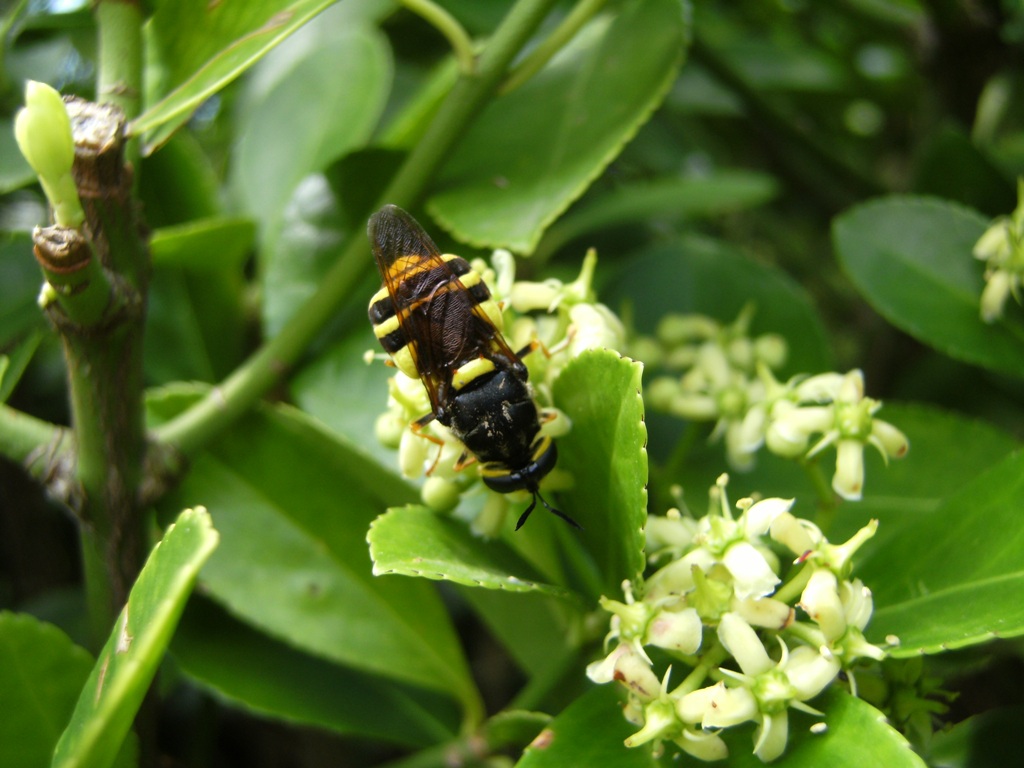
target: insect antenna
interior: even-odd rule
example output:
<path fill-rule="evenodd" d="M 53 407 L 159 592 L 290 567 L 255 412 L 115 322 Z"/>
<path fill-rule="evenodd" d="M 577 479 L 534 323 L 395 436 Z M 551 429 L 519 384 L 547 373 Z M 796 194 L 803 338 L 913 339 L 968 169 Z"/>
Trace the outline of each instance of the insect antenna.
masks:
<path fill-rule="evenodd" d="M 544 498 L 537 489 L 533 489 L 533 497 L 529 505 L 519 519 L 514 530 L 518 530 L 523 526 L 530 515 L 535 508 L 538 498 L 546 509 L 577 529 L 582 530 L 584 528 L 572 518 L 566 514 L 550 505 Z"/>

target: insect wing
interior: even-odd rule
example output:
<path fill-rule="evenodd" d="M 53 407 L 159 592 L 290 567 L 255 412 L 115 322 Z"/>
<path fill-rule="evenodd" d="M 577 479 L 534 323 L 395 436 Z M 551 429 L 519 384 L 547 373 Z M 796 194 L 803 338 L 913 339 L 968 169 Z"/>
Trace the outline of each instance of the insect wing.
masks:
<path fill-rule="evenodd" d="M 427 284 L 422 278 L 444 264 L 435 244 L 414 218 L 396 206 L 388 205 L 373 215 L 368 223 L 368 232 L 378 269 L 392 304 L 393 313 L 405 342 L 405 346 L 426 389 L 434 412 L 442 405 L 443 373 L 434 351 L 431 324 L 424 321 L 423 313 L 414 310 L 429 300 L 436 285 Z M 393 357 L 396 350 L 388 349 Z"/>
<path fill-rule="evenodd" d="M 449 398 L 453 396 L 452 377 L 456 368 L 481 358 L 489 360 L 498 368 L 525 372 L 520 359 L 509 347 L 484 307 L 491 302 L 490 293 L 480 277 L 462 258 L 442 255 L 430 237 L 410 215 L 395 206 L 387 206 L 371 218 L 368 229 L 378 267 L 391 300 L 395 315 L 416 369 L 428 392 L 435 414 L 443 413 Z"/>

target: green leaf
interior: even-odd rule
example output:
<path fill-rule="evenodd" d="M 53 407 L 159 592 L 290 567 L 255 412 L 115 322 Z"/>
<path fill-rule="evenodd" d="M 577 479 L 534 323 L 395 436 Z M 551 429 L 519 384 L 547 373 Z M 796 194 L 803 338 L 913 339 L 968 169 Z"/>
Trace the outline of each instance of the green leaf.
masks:
<path fill-rule="evenodd" d="M 907 197 L 895 197 L 873 201 L 856 207 L 834 220 L 833 242 L 843 268 L 870 304 L 886 319 L 915 338 L 958 360 L 1016 376 L 1024 376 L 1024 320 L 1012 310 L 991 326 L 980 320 L 979 304 L 983 286 L 983 264 L 972 257 L 972 249 L 989 223 L 971 210 L 937 200 Z"/>
<path fill-rule="evenodd" d="M 1014 763 L 1019 755 L 1019 728 L 1024 719 L 1024 705 L 1017 704 L 990 709 L 949 726 L 935 733 L 928 752 L 929 764 L 938 768 L 1003 768 Z"/>
<path fill-rule="evenodd" d="M 900 637 L 901 645 L 892 652 L 895 657 L 937 652 L 981 643 L 997 637 L 1012 637 L 1024 634 L 1024 530 L 1020 525 L 1020 499 L 1024 497 L 1024 453 L 1015 453 L 955 493 L 930 514 L 917 516 L 915 525 L 905 527 L 860 559 L 856 572 L 874 592 L 875 610 L 867 635 L 875 642 L 881 642 L 890 634 Z"/>
<path fill-rule="evenodd" d="M 910 450 L 904 458 L 886 463 L 873 448 L 865 450 L 865 486 L 862 501 L 842 504 L 828 536 L 832 542 L 842 542 L 873 518 L 880 521 L 879 530 L 855 559 L 858 563 L 884 541 L 904 529 L 913 530 L 932 515 L 944 500 L 1020 446 L 1011 436 L 985 423 L 929 406 L 887 402 L 875 416 L 898 427 L 909 438 Z M 796 463 L 762 451 L 752 472 L 730 473 L 729 494 L 734 499 L 754 495 L 796 498 L 793 514 L 813 518 L 815 490 L 805 470 Z M 725 466 L 722 446 L 716 443 L 701 450 L 687 461 L 684 474 L 674 480 L 682 482 L 689 498 L 699 498 L 706 493 Z M 820 470 L 829 479 L 835 467 L 835 451 L 830 449 L 820 456 Z M 957 445 L 957 451 L 950 451 L 949 445 Z"/>
<path fill-rule="evenodd" d="M 834 55 L 816 47 L 802 45 L 784 31 L 780 31 L 779 37 L 789 37 L 789 40 L 766 39 L 759 30 L 716 48 L 718 52 L 741 77 L 754 88 L 762 92 L 776 91 L 787 92 L 839 93 L 848 85 L 844 63 Z"/>
<path fill-rule="evenodd" d="M 225 376 L 241 361 L 246 330 L 244 263 L 251 251 L 255 230 L 251 221 L 236 218 L 217 217 L 155 230 L 151 243 L 154 271 L 147 315 L 147 342 L 144 353 L 146 375 L 152 381 L 194 380 L 215 381 Z"/>
<path fill-rule="evenodd" d="M 110 636 L 83 689 L 69 724 L 58 742 L 53 759 L 53 768 L 103 768 L 113 763 L 166 649 L 200 569 L 217 545 L 217 533 L 211 526 L 209 515 L 202 508 L 183 511 L 150 555 L 134 586 Z"/>
<path fill-rule="evenodd" d="M 617 685 L 607 685 L 594 688 L 579 698 L 553 720 L 534 740 L 516 764 L 516 768 L 564 768 L 568 766 L 614 766 L 618 768 L 652 768 L 656 765 L 647 747 L 630 749 L 623 744 L 624 740 L 638 729 L 622 716 L 621 702 Z"/>
<path fill-rule="evenodd" d="M 648 474 L 643 402 L 640 394 L 642 365 L 624 358 L 609 350 L 593 350 L 582 354 L 566 367 L 554 384 L 554 403 L 572 420 L 572 431 L 558 441 L 559 467 L 573 475 L 574 487 L 558 496 L 564 511 L 585 527 L 578 536 L 594 558 L 602 575 L 604 594 L 619 594 L 623 579 L 637 580 L 644 566 L 644 527 L 646 519 L 646 486 Z"/>
<path fill-rule="evenodd" d="M 572 653 L 576 659 L 579 652 L 570 648 L 573 642 L 573 622 L 579 618 L 575 613 L 566 612 L 566 601 L 536 592 L 509 593 L 483 589 L 461 588 L 459 592 L 522 670 L 531 678 L 540 676 L 542 680 L 550 680 L 552 668 L 562 663 L 567 653 Z"/>
<path fill-rule="evenodd" d="M 357 669 L 454 695 L 469 709 L 476 705 L 476 692 L 448 617 L 432 586 L 421 580 L 374 578 L 365 540 L 370 523 L 385 506 L 413 502 L 419 495 L 402 479 L 366 457 L 364 453 L 292 408 L 263 408 L 251 413 L 196 458 L 186 479 L 160 506 L 202 501 L 215 520 L 223 543 L 202 573 L 205 591 L 237 617 L 301 651 Z M 165 414 L 182 409 L 189 400 L 170 391 L 150 404 Z"/>
<path fill-rule="evenodd" d="M 36 302 L 41 280 L 39 267 L 32 255 L 32 242 L 29 232 L 0 232 L 0 348 L 4 347 L 27 330 L 34 327 L 44 328 L 44 318 Z"/>
<path fill-rule="evenodd" d="M 387 98 L 391 77 L 390 51 L 381 33 L 367 24 L 354 24 L 343 13 L 325 13 L 314 26 L 300 32 L 271 55 L 257 69 L 253 96 L 241 122 L 240 139 L 235 147 L 231 186 L 246 211 L 259 222 L 271 249 L 287 205 L 299 181 L 367 141 Z"/>
<path fill-rule="evenodd" d="M 824 719 L 789 710 L 789 739 L 785 753 L 771 764 L 774 768 L 862 768 L 866 766 L 884 766 L 888 768 L 925 768 L 925 763 L 911 748 L 906 739 L 887 723 L 884 715 L 873 706 L 834 686 L 819 698 L 813 699 L 811 705 L 825 713 Z M 752 725 L 746 725 L 730 731 L 726 739 L 730 749 L 729 768 L 761 768 L 765 765 L 753 754 Z M 809 729 L 812 724 L 824 721 L 828 728 L 823 734 L 814 734 Z"/>
<path fill-rule="evenodd" d="M 36 174 L 20 152 L 15 139 L 13 119 L 9 117 L 0 121 L 0 194 L 5 194 L 28 185 L 36 180 Z"/>
<path fill-rule="evenodd" d="M 674 79 L 686 46 L 687 25 L 681 0 L 634 0 L 615 16 L 604 14 L 595 18 L 533 78 L 517 90 L 495 100 L 473 124 L 437 177 L 436 191 L 426 204 L 430 213 L 459 239 L 479 247 L 505 247 L 518 252 L 532 252 L 545 228 L 554 221 L 622 149 L 659 104 Z"/>
<path fill-rule="evenodd" d="M 530 565 L 500 540 L 487 540 L 473 535 L 465 524 L 439 515 L 424 507 L 406 507 L 391 510 L 373 522 L 368 536 L 374 575 L 393 573 L 454 582 L 462 585 L 518 592 L 536 591 L 566 598 L 570 593 L 563 588 L 543 583 Z"/>
<path fill-rule="evenodd" d="M 260 715 L 302 725 L 329 729 L 334 732 L 421 748 L 454 737 L 459 724 L 458 712 L 451 699 L 334 664 L 274 640 L 230 616 L 210 601 L 192 600 L 171 645 L 171 653 L 187 675 L 229 703 Z"/>
<path fill-rule="evenodd" d="M 251 220 L 238 217 L 217 216 L 158 229 L 153 232 L 150 239 L 150 252 L 155 267 L 180 267 L 199 272 L 214 273 L 224 272 L 233 273 L 240 272 L 251 250 L 255 237 L 255 226 Z"/>
<path fill-rule="evenodd" d="M 789 352 L 782 376 L 824 372 L 832 367 L 830 347 L 824 328 L 806 292 L 791 278 L 779 269 L 764 265 L 721 241 L 698 237 L 687 237 L 677 242 L 648 249 L 629 257 L 598 292 L 602 300 L 614 308 L 625 307 L 639 331 L 652 334 L 663 316 L 670 313 L 696 313 L 708 315 L 723 323 L 732 323 L 747 304 L 753 304 L 755 310 L 750 329 L 751 334 L 777 333 L 785 336 Z M 648 377 L 658 372 L 648 371 Z"/>
<path fill-rule="evenodd" d="M 388 394 L 388 381 L 395 369 L 378 361 L 366 365 L 362 356 L 368 349 L 376 352 L 379 348 L 367 322 L 359 331 L 327 349 L 291 379 L 290 394 L 301 408 L 332 430 L 358 445 L 360 449 L 386 466 L 397 466 L 397 451 L 381 444 L 374 435 L 376 419 L 386 410 Z M 361 323 L 365 317 L 363 302 L 357 307 Z"/>
<path fill-rule="evenodd" d="M 74 708 L 76 701 L 94 663 L 88 652 L 77 646 L 58 628 L 27 615 L 2 611 L 0 615 L 0 700 L 0 709 L 4 714 L 0 719 L 0 764 L 22 768 L 42 768 L 49 766 L 55 745 Z"/>
<path fill-rule="evenodd" d="M 703 176 L 658 179 L 650 182 L 626 184 L 591 201 L 574 208 L 548 230 L 540 244 L 538 253 L 552 253 L 573 239 L 605 228 L 662 217 L 696 217 L 717 215 L 763 204 L 777 195 L 777 185 L 773 177 L 765 174 L 741 170 L 726 170 Z"/>
<path fill-rule="evenodd" d="M 271 49 L 329 5 L 332 0 L 255 0 L 242 4 L 211 4 L 205 0 L 178 0 L 160 4 L 147 25 L 147 50 L 151 58 L 149 70 L 156 74 L 148 84 L 147 109 L 127 126 L 129 134 L 134 136 L 145 135 L 147 153 L 164 142 L 195 108 L 250 67 Z"/>

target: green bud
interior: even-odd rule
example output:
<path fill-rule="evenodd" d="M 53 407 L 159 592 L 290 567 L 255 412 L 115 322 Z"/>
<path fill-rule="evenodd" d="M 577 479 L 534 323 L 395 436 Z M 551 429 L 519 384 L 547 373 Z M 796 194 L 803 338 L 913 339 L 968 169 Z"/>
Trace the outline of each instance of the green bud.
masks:
<path fill-rule="evenodd" d="M 422 489 L 421 497 L 426 506 L 437 512 L 449 512 L 457 506 L 460 500 L 459 487 L 455 482 L 440 477 L 432 476 L 426 480 Z"/>
<path fill-rule="evenodd" d="M 18 112 L 15 122 L 15 136 L 21 152 L 37 174 L 44 191 L 54 211 L 55 222 L 61 226 L 77 228 L 85 218 L 71 172 L 74 159 L 74 144 L 69 116 L 60 94 L 48 85 L 30 80 L 26 86 L 25 107 Z"/>

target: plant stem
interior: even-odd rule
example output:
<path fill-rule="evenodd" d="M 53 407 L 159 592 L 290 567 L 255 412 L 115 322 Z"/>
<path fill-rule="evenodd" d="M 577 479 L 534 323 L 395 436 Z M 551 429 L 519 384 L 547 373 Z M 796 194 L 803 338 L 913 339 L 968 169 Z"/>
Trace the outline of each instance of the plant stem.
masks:
<path fill-rule="evenodd" d="M 340 258 L 324 277 L 320 289 L 277 335 L 264 344 L 256 353 L 202 400 L 156 430 L 157 439 L 174 445 L 187 456 L 192 455 L 248 409 L 265 392 L 283 378 L 316 334 L 336 312 L 339 305 L 351 298 L 351 289 L 370 267 L 366 244 L 358 238 L 353 238 Z M 391 182 L 379 202 L 409 207 L 423 195 L 435 171 L 495 90 L 510 63 L 548 12 L 555 0 L 519 0 L 482 51 L 475 74 L 460 76 L 421 139 Z"/>
<path fill-rule="evenodd" d="M 702 656 L 699 663 L 671 693 L 671 697 L 679 697 L 698 689 L 713 669 L 719 665 L 729 654 L 721 643 L 716 637 L 711 646 Z"/>
<path fill-rule="evenodd" d="M 68 307 L 90 311 L 76 314 L 65 312 L 64 301 L 49 304 L 46 310 L 61 336 L 67 366 L 75 446 L 74 477 L 62 479 L 72 485 L 68 501 L 81 520 L 83 555 L 93 628 L 104 630 L 93 641 L 102 644 L 131 587 L 144 558 L 145 535 L 137 501 L 145 446 L 142 407 L 142 340 L 144 317 L 144 298 L 148 274 L 147 252 L 135 215 L 131 173 L 124 162 L 123 115 L 119 108 L 71 99 L 67 103 L 75 141 L 74 179 L 86 216 L 81 232 L 88 240 L 87 254 L 94 279 L 86 279 Z M 36 233 L 36 250 L 45 249 L 44 230 Z"/>
<path fill-rule="evenodd" d="M 509 93 L 522 85 L 532 77 L 575 36 L 578 31 L 606 4 L 607 0 L 580 0 L 553 32 L 522 61 L 513 70 L 503 84 L 500 91 L 502 95 Z"/>
<path fill-rule="evenodd" d="M 16 462 L 26 465 L 32 475 L 38 479 L 46 477 L 41 464 L 37 464 L 40 451 L 47 446 L 56 447 L 63 444 L 66 451 L 65 430 L 48 422 L 36 418 L 0 402 L 0 454 Z"/>
<path fill-rule="evenodd" d="M 98 34 L 98 67 L 97 102 L 115 104 L 122 109 L 128 121 L 139 114 L 142 88 L 142 14 L 137 0 L 96 0 L 94 10 Z M 136 167 L 138 159 L 138 140 L 131 140 L 126 146 L 125 159 L 131 167 Z"/>
<path fill-rule="evenodd" d="M 472 74 L 475 68 L 475 62 L 472 42 L 465 30 L 453 16 L 445 9 L 430 0 L 402 0 L 402 4 L 408 9 L 430 23 L 448 40 L 453 49 L 461 74 L 468 75 Z"/>
<path fill-rule="evenodd" d="M 829 528 L 834 519 L 837 508 L 837 502 L 836 495 L 821 469 L 820 463 L 815 459 L 805 460 L 800 462 L 815 490 L 818 500 L 815 522 L 823 533 L 827 534 Z"/>

